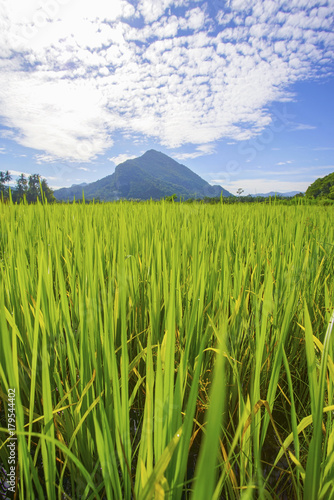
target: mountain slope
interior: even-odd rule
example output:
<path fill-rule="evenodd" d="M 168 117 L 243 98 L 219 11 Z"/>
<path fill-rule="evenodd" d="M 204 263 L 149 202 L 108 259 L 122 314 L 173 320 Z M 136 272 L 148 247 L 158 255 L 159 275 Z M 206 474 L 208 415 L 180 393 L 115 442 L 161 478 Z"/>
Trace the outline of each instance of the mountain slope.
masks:
<path fill-rule="evenodd" d="M 212 186 L 188 168 L 162 153 L 154 150 L 149 150 L 143 156 L 125 162 L 117 166 L 114 173 L 102 179 L 84 186 L 80 185 L 56 190 L 53 195 L 59 200 L 69 200 L 81 198 L 84 190 L 85 199 L 98 199 L 106 201 L 116 200 L 121 198 L 128 199 L 159 199 L 174 194 L 185 199 L 191 198 L 219 197 L 222 191 L 223 196 L 234 196 L 220 186 Z"/>

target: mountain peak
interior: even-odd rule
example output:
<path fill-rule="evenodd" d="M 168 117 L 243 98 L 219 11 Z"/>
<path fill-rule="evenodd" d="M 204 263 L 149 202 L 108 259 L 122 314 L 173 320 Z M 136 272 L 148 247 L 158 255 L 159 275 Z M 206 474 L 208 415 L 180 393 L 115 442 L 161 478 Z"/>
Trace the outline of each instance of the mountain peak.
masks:
<path fill-rule="evenodd" d="M 168 158 L 170 158 L 165 154 L 160 151 L 155 150 L 153 149 L 149 149 L 151 150 L 147 150 L 142 156 L 164 156 Z"/>

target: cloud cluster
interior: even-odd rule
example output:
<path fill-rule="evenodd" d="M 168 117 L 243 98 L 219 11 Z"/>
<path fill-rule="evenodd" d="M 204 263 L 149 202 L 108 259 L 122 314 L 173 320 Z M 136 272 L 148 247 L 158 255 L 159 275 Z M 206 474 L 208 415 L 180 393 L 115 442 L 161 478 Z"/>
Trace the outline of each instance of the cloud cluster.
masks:
<path fill-rule="evenodd" d="M 184 153 L 183 159 L 211 153 L 214 142 L 223 137 L 236 141 L 248 139 L 258 134 L 271 123 L 272 118 L 268 109 L 272 101 L 285 101 L 292 98 L 288 91 L 294 82 L 332 72 L 334 40 L 332 15 L 334 0 L 227 0 L 221 10 L 221 2 L 205 3 L 199 0 L 139 0 L 136 6 L 125 0 L 37 0 L 0 0 L 0 103 L 1 123 L 18 143 L 41 151 L 48 157 L 70 161 L 90 161 L 113 145 L 114 134 L 119 131 L 128 136 L 141 134 L 152 138 L 169 148 L 177 148 L 187 143 L 198 146 L 194 153 Z"/>

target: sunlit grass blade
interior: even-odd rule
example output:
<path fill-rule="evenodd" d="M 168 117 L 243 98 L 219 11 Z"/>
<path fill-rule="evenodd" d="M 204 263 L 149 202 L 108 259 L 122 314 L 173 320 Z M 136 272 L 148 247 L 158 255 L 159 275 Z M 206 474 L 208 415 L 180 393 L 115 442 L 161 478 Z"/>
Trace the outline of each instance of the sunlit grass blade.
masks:
<path fill-rule="evenodd" d="M 217 471 L 217 461 L 219 442 L 223 420 L 223 414 L 225 399 L 225 361 L 224 352 L 226 349 L 225 341 L 226 329 L 226 323 L 222 325 L 221 331 L 215 330 L 217 340 L 218 352 L 216 356 L 212 387 L 210 393 L 210 399 L 211 403 L 207 412 L 206 419 L 206 428 L 204 438 L 195 472 L 195 480 L 192 500 L 204 500 L 208 498 L 212 498 L 215 486 Z"/>

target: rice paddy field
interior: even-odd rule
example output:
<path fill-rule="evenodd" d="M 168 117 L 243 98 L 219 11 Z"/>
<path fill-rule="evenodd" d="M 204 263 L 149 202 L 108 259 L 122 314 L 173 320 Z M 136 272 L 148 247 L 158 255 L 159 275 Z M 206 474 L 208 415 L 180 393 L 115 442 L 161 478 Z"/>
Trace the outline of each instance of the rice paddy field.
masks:
<path fill-rule="evenodd" d="M 15 493 L 7 498 L 28 499 L 188 500 L 229 499 L 334 499 L 334 364 L 333 301 L 334 238 L 333 207 L 299 205 L 289 206 L 270 204 L 211 205 L 157 202 L 108 204 L 0 205 L 0 453 L 2 492 L 5 488 L 9 456 L 8 411 L 10 390 L 15 389 L 16 434 Z"/>

